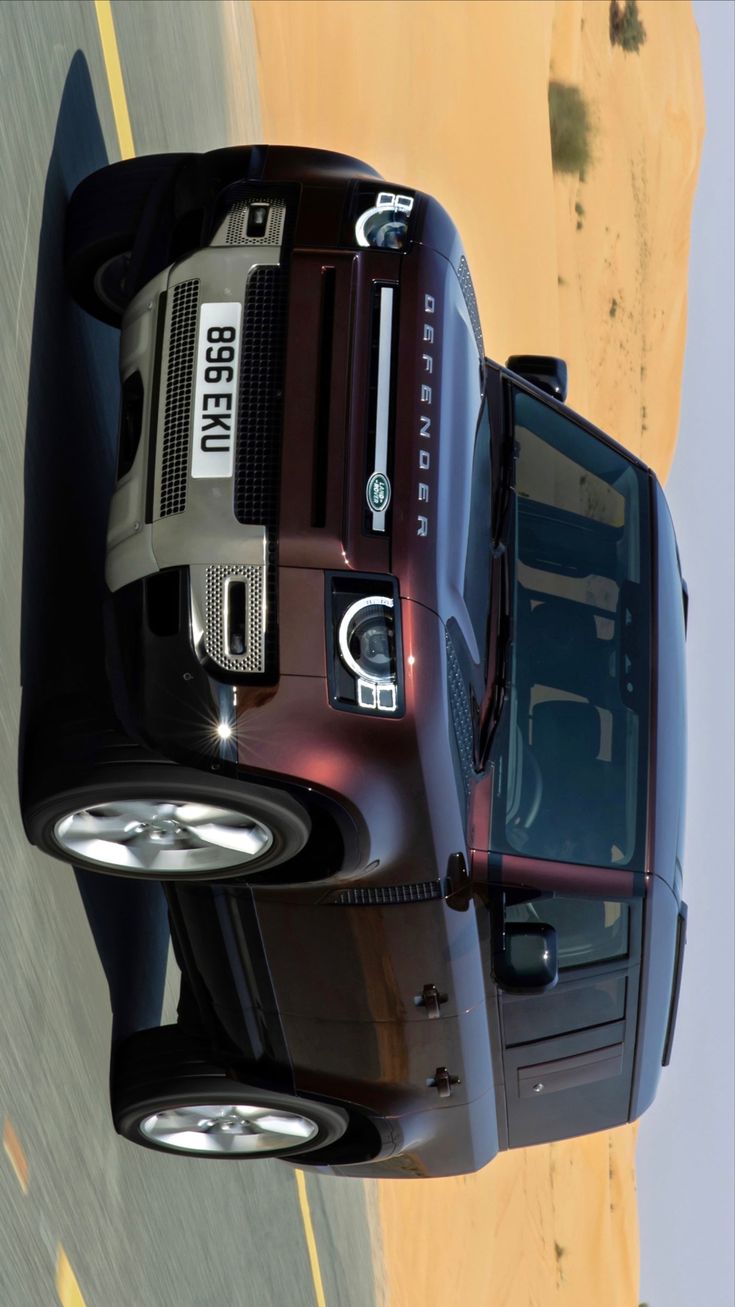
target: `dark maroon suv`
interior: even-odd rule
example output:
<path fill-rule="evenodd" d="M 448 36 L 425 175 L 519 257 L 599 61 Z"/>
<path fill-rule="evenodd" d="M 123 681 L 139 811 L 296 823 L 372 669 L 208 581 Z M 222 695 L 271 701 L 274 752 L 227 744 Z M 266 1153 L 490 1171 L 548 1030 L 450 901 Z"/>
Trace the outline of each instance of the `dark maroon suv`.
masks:
<path fill-rule="evenodd" d="M 685 935 L 681 863 L 685 746 L 684 661 L 686 598 L 671 521 L 658 480 L 640 461 L 566 407 L 566 366 L 558 359 L 516 355 L 504 367 L 486 358 L 470 272 L 455 225 L 436 201 L 345 156 L 302 149 L 254 147 L 119 162 L 83 180 L 69 203 L 65 266 L 72 294 L 95 317 L 120 327 L 121 394 L 117 476 L 107 532 L 108 662 L 119 722 L 114 730 L 70 729 L 53 764 L 30 756 L 22 789 L 26 828 L 33 843 L 78 867 L 163 883 L 181 980 L 178 1024 L 136 1032 L 116 1050 L 111 1094 L 117 1130 L 146 1147 L 210 1157 L 280 1156 L 361 1176 L 436 1176 L 476 1170 L 502 1149 L 604 1129 L 634 1119 L 649 1105 L 670 1053 Z"/>

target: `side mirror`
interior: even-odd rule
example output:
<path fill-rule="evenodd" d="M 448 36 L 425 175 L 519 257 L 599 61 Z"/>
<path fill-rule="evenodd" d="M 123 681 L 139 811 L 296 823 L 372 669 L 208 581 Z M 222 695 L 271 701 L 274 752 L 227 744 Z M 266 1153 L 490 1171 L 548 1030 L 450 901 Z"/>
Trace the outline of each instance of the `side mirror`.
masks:
<path fill-rule="evenodd" d="M 568 375 L 567 366 L 564 360 L 550 356 L 524 355 L 513 355 L 506 360 L 506 368 L 520 376 L 561 402 L 565 402 L 568 391 Z"/>
<path fill-rule="evenodd" d="M 494 956 L 493 967 L 494 978 L 499 987 L 509 992 L 520 993 L 540 993 L 552 988 L 558 981 L 557 931 L 547 923 L 527 923 L 506 923 L 503 932 L 504 947 L 497 949 Z"/>

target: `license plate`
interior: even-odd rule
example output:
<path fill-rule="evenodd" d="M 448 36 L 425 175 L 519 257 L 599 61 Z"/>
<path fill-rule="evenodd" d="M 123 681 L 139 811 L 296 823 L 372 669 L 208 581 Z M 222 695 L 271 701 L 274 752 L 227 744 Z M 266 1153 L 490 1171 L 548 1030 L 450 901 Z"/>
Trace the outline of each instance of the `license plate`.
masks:
<path fill-rule="evenodd" d="M 200 309 L 195 391 L 191 475 L 196 478 L 232 477 L 237 418 L 237 398 L 241 316 L 242 307 L 240 303 L 229 301 L 222 303 L 204 303 Z"/>

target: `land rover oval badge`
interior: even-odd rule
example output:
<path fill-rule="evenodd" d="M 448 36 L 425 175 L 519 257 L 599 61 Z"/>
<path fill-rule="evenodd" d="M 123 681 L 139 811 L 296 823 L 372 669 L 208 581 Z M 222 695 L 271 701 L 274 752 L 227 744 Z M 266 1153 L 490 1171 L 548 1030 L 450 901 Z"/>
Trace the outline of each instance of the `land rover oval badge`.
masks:
<path fill-rule="evenodd" d="M 368 505 L 372 512 L 377 513 L 386 512 L 391 496 L 391 486 L 387 477 L 384 473 L 376 471 L 369 478 L 366 488 L 366 496 Z"/>

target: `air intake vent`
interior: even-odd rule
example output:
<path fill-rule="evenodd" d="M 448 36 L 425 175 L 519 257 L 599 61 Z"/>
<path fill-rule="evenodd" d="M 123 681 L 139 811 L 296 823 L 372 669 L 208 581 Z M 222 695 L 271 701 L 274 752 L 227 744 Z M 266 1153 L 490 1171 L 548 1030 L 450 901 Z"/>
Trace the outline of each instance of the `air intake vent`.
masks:
<path fill-rule="evenodd" d="M 234 495 L 235 515 L 240 523 L 265 527 L 267 534 L 267 586 L 265 600 L 268 623 L 265 641 L 265 667 L 274 671 L 277 658 L 277 632 L 275 624 L 277 609 L 277 540 L 279 509 L 279 472 L 281 452 L 282 398 L 284 378 L 287 284 L 285 272 L 278 265 L 256 266 L 248 277 L 243 317 Z"/>
<path fill-rule="evenodd" d="M 208 566 L 206 573 L 206 598 L 205 649 L 210 658 L 224 669 L 246 674 L 258 674 L 264 672 L 264 651 L 263 646 L 265 622 L 263 568 L 259 566 Z M 233 612 L 239 605 L 242 612 Z"/>
<path fill-rule="evenodd" d="M 469 796 L 470 782 L 474 769 L 473 728 L 469 700 L 468 689 L 463 680 L 456 652 L 451 637 L 446 637 L 447 669 L 449 701 L 453 728 L 466 796 Z"/>
<path fill-rule="evenodd" d="M 484 361 L 484 345 L 479 313 L 473 284 L 467 261 L 464 255 L 460 259 L 459 266 L 457 270 L 458 276 L 475 337 L 480 359 Z"/>
<path fill-rule="evenodd" d="M 159 516 L 163 517 L 182 512 L 186 504 L 190 417 L 199 289 L 199 280 L 193 279 L 176 285 L 173 294 L 166 377 Z"/>
<path fill-rule="evenodd" d="M 277 524 L 278 508 L 278 470 L 279 466 L 284 353 L 286 286 L 282 268 L 276 265 L 255 267 L 248 278 L 243 321 L 235 483 L 235 512 L 238 521 L 247 524 L 263 525 L 274 531 Z"/>
<path fill-rule="evenodd" d="M 445 895 L 444 881 L 434 880 L 397 885 L 348 888 L 339 892 L 330 900 L 333 904 L 341 906 L 381 906 L 414 904 L 442 899 Z"/>

